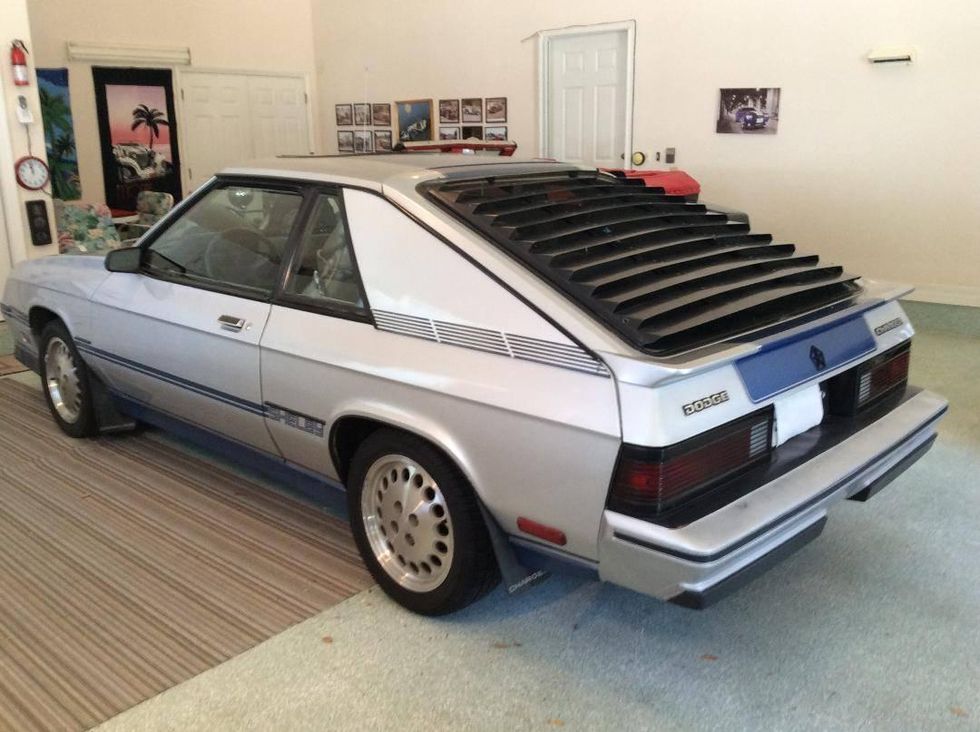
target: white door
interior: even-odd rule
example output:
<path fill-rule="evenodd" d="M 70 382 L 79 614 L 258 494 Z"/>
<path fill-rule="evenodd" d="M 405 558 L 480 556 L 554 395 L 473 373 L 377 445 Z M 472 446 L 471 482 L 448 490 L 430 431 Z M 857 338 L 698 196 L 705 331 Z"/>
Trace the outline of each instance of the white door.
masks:
<path fill-rule="evenodd" d="M 565 161 L 600 167 L 628 168 L 627 154 L 628 84 L 629 67 L 627 30 L 614 30 L 599 32 L 553 36 L 546 41 L 546 66 L 545 155 Z"/>
<path fill-rule="evenodd" d="M 8 235 L 5 222 L 2 202 L 0 202 L 0 298 L 3 294 L 3 289 L 11 268 L 11 260 L 9 248 Z M 4 317 L 0 313 L 0 322 L 4 322 Z"/>
<path fill-rule="evenodd" d="M 249 112 L 247 79 L 246 75 L 202 73 L 195 72 L 181 74 L 184 127 L 181 131 L 182 157 L 189 181 L 188 191 L 196 189 L 220 169 L 252 158 L 251 127 Z"/>
<path fill-rule="evenodd" d="M 309 141 L 304 80 L 300 77 L 275 77 L 258 75 L 202 72 L 183 72 L 181 76 L 184 127 L 181 132 L 183 166 L 187 170 L 188 190 L 196 189 L 222 168 L 256 158 L 309 151 Z"/>
<path fill-rule="evenodd" d="M 293 77 L 248 76 L 248 89 L 253 148 L 253 156 L 260 157 L 287 154 L 304 154 L 311 152 L 308 133 L 305 84 L 304 79 Z"/>

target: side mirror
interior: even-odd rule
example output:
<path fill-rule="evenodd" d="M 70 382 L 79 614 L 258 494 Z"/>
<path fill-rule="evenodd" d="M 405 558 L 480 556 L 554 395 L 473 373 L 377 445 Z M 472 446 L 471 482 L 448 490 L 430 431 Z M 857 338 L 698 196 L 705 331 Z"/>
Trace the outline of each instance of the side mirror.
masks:
<path fill-rule="evenodd" d="M 112 250 L 106 255 L 105 262 L 105 268 L 110 272 L 136 273 L 140 272 L 142 256 L 142 249 L 138 247 L 131 247 Z"/>

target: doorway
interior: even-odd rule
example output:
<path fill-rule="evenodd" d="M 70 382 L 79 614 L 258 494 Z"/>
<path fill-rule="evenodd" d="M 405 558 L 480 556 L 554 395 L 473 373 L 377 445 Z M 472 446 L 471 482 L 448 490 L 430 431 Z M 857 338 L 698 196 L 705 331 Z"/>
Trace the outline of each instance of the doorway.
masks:
<path fill-rule="evenodd" d="M 542 156 L 591 166 L 617 168 L 631 167 L 635 27 L 633 21 L 540 32 L 539 69 L 541 96 L 540 144 Z"/>
<path fill-rule="evenodd" d="M 222 168 L 256 158 L 287 154 L 306 154 L 312 150 L 309 131 L 308 104 L 305 79 L 301 76 L 218 72 L 185 71 L 180 74 L 182 117 L 185 126 L 184 153 L 187 186 L 189 190 L 196 189 Z"/>

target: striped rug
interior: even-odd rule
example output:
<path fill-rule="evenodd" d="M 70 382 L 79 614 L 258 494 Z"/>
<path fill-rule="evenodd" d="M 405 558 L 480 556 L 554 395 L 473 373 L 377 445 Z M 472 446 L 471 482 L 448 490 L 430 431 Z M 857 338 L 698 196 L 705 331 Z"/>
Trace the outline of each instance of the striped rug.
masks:
<path fill-rule="evenodd" d="M 96 724 L 239 653 L 371 584 L 344 522 L 299 499 L 255 484 L 149 434 L 76 441 L 63 435 L 53 423 L 38 389 L 0 378 L 0 730 L 82 730 Z"/>

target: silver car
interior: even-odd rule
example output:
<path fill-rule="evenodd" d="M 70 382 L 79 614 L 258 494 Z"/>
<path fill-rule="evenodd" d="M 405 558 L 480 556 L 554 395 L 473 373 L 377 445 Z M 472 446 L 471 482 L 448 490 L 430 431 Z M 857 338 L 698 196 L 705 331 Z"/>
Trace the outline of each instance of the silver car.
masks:
<path fill-rule="evenodd" d="M 392 598 L 418 613 L 441 614 L 465 607 L 504 579 L 511 591 L 534 583 L 548 567 L 569 567 L 678 604 L 703 608 L 819 534 L 831 506 L 845 499 L 865 500 L 926 452 L 947 402 L 907 383 L 912 328 L 896 299 L 908 290 L 864 279 L 749 229 L 748 217 L 683 199 L 593 170 L 553 162 L 415 153 L 380 156 L 281 158 L 223 171 L 147 233 L 136 247 L 100 256 L 57 256 L 20 264 L 7 281 L 2 308 L 17 337 L 17 356 L 39 372 L 53 417 L 64 431 L 79 438 L 144 422 L 180 431 L 277 474 L 325 486 L 346 486 L 353 534 L 371 574 Z"/>

